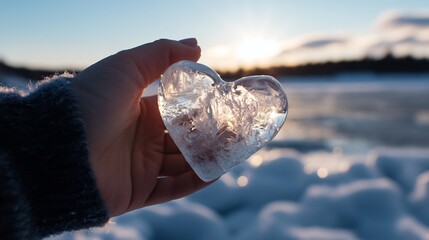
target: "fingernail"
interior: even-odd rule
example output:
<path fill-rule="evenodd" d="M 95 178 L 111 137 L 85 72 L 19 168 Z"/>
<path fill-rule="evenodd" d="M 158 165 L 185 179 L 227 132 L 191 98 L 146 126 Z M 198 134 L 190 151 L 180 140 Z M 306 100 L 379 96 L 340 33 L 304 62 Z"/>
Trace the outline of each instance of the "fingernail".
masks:
<path fill-rule="evenodd" d="M 191 47 L 196 47 L 198 44 L 197 40 L 195 39 L 197 38 L 186 38 L 188 39 L 183 39 L 179 41 L 181 43 Z"/>

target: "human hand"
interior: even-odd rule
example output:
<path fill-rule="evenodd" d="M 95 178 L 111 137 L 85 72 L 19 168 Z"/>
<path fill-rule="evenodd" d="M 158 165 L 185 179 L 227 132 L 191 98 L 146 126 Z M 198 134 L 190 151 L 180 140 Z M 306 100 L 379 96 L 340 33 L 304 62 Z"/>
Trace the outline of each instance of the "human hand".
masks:
<path fill-rule="evenodd" d="M 78 105 L 83 117 L 87 136 L 90 159 L 96 177 L 97 185 L 112 217 L 142 207 L 163 202 L 182 197 L 210 184 L 202 182 L 189 166 L 175 144 L 165 130 L 158 108 L 156 96 L 141 98 L 144 88 L 160 77 L 167 67 L 180 60 L 186 60 L 197 61 L 200 56 L 200 48 L 195 39 L 187 39 L 179 41 L 160 40 L 118 53 L 102 60 L 89 67 L 75 77 L 72 81 L 72 87 L 77 97 Z"/>

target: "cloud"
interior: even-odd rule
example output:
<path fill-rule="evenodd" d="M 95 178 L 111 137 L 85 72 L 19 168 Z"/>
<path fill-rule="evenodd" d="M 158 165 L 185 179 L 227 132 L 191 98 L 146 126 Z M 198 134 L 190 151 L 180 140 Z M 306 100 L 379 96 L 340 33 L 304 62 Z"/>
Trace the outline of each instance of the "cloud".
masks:
<path fill-rule="evenodd" d="M 429 44 L 429 40 L 421 40 L 416 38 L 412 36 L 409 36 L 405 37 L 397 41 L 396 43 L 399 44 Z"/>
<path fill-rule="evenodd" d="M 420 29 L 424 28 L 425 29 L 429 29 L 429 11 L 425 12 L 415 13 L 388 12 L 381 15 L 375 25 L 380 29 L 392 29 L 407 28 Z"/>
<path fill-rule="evenodd" d="M 417 36 L 413 36 L 413 34 L 405 34 L 404 36 L 396 38 L 389 38 L 379 39 L 379 41 L 375 42 L 367 47 L 367 55 L 371 56 L 375 56 L 379 55 L 382 56 L 386 54 L 387 52 L 391 52 L 398 56 L 403 56 L 412 55 L 416 57 L 429 57 L 429 38 L 425 39 L 426 38 L 418 38 Z"/>
<path fill-rule="evenodd" d="M 336 44 L 342 44 L 347 42 L 348 41 L 344 38 L 336 38 L 330 37 L 332 38 L 325 38 L 309 40 L 309 41 L 302 43 L 303 44 L 299 47 L 302 48 L 314 48 L 323 47 Z"/>
<path fill-rule="evenodd" d="M 330 34 L 318 35 L 312 35 L 300 37 L 286 41 L 283 45 L 283 49 L 273 60 L 273 65 L 282 65 L 286 64 L 293 65 L 302 64 L 312 62 L 335 61 L 349 59 L 361 58 L 363 53 L 362 49 L 366 47 L 368 40 L 358 36 L 342 35 L 335 33 Z M 366 43 L 364 47 L 362 44 Z"/>
<path fill-rule="evenodd" d="M 409 56 L 421 58 L 429 58 L 429 10 L 425 12 L 409 12 L 389 11 L 381 13 L 372 25 L 376 27 L 368 26 L 368 31 L 361 33 L 353 33 L 329 32 L 299 36 L 284 40 L 280 40 L 275 43 L 279 46 L 277 54 L 273 57 L 251 62 L 246 65 L 238 58 L 234 54 L 239 43 L 235 45 L 228 44 L 214 47 L 205 51 L 203 54 L 202 61 L 213 68 L 232 70 L 242 66 L 250 67 L 254 66 L 263 67 L 275 65 L 296 65 L 332 61 L 340 61 L 361 59 L 367 57 L 380 58 L 390 53 L 398 57 Z"/>
<path fill-rule="evenodd" d="M 279 54 L 279 55 L 291 53 L 298 51 L 318 49 L 347 44 L 348 38 L 343 36 L 325 35 L 311 35 L 305 36 L 289 40 L 284 44 L 284 48 Z"/>
<path fill-rule="evenodd" d="M 429 12 L 407 13 L 389 11 L 381 14 L 375 22 L 376 29 L 360 34 L 349 34 L 327 33 L 316 35 L 301 37 L 286 41 L 282 50 L 273 61 L 275 65 L 292 64 L 292 65 L 316 62 L 333 61 L 338 61 L 368 57 L 383 57 L 388 53 L 392 53 L 398 57 L 410 55 L 416 57 L 425 58 L 429 58 Z"/>

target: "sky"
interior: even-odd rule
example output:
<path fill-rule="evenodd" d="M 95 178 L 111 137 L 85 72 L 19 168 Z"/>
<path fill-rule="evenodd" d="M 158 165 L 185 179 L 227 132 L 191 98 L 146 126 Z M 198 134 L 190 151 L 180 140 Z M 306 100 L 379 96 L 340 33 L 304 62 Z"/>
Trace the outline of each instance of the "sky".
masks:
<path fill-rule="evenodd" d="M 391 51 L 398 55 L 413 55 L 419 57 L 429 57 L 429 4 L 427 0 L 372 0 L 350 1 L 339 0 L 317 1 L 268 0 L 262 1 L 251 0 L 183 1 L 164 0 L 152 1 L 107 1 L 84 0 L 65 1 L 43 0 L 39 1 L 3 0 L 0 4 L 0 59 L 11 64 L 37 68 L 69 68 L 82 69 L 103 58 L 116 52 L 162 38 L 177 39 L 196 37 L 202 49 L 202 57 L 200 62 L 217 69 L 225 70 L 246 67 L 281 65 L 294 65 L 311 62 L 359 58 L 369 55 L 377 57 Z"/>

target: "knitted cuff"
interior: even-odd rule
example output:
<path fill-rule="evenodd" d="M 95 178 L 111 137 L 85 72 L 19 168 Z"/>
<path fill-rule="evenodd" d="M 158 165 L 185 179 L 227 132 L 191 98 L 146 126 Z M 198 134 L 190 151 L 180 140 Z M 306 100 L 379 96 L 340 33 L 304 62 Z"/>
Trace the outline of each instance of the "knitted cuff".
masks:
<path fill-rule="evenodd" d="M 97 187 L 94 174 L 90 166 L 83 124 L 77 109 L 76 102 L 71 90 L 70 83 L 67 79 L 56 79 L 39 86 L 36 91 L 26 96 L 23 96 L 13 92 L 0 95 L 0 145 L 8 153 L 25 197 L 29 203 L 34 229 L 34 233 L 41 237 L 66 231 L 101 225 L 108 220 L 108 214 Z"/>

